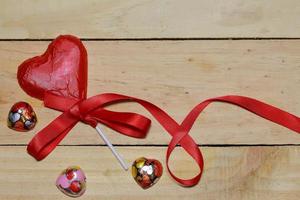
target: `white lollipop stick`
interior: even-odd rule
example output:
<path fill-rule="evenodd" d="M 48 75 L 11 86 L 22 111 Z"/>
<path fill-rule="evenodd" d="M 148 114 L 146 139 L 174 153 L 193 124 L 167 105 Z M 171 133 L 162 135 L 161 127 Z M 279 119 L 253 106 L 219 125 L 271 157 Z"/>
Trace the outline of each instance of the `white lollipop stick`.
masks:
<path fill-rule="evenodd" d="M 103 140 L 109 148 L 113 154 L 117 159 L 124 170 L 126 171 L 128 170 L 128 166 L 117 152 L 113 146 L 105 135 L 100 128 L 100 126 L 101 125 L 97 124 L 96 129 L 98 133 Z"/>

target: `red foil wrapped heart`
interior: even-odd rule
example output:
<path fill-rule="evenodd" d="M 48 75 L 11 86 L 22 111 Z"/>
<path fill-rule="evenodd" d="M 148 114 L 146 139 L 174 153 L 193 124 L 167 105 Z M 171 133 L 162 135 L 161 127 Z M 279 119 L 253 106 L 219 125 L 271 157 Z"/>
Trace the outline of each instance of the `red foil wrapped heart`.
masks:
<path fill-rule="evenodd" d="M 80 99 L 86 98 L 87 90 L 87 52 L 81 41 L 76 37 L 68 35 L 63 35 L 58 37 L 50 43 L 45 53 L 40 56 L 33 57 L 25 61 L 19 66 L 17 76 L 19 84 L 26 93 L 33 97 L 43 100 L 46 91 L 59 96 Z"/>

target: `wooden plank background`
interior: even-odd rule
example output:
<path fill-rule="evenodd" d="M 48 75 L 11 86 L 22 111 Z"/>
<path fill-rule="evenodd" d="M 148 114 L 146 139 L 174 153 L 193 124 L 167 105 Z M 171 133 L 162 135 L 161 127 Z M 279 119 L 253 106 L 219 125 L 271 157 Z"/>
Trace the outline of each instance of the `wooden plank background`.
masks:
<path fill-rule="evenodd" d="M 0 199 L 68 199 L 55 188 L 54 182 L 56 177 L 62 169 L 70 165 L 80 165 L 86 172 L 88 179 L 88 191 L 81 199 L 132 199 L 136 198 L 155 199 L 298 199 L 300 195 L 300 175 L 299 171 L 300 141 L 299 135 L 289 130 L 259 118 L 248 112 L 232 106 L 219 103 L 211 105 L 201 116 L 190 134 L 203 149 L 206 165 L 202 180 L 198 185 L 192 188 L 183 188 L 177 185 L 165 171 L 161 180 L 151 189 L 144 191 L 135 184 L 129 172 L 123 172 L 93 129 L 83 124 L 77 125 L 54 152 L 45 161 L 37 162 L 26 153 L 26 145 L 35 133 L 57 116 L 59 112 L 44 108 L 41 102 L 26 95 L 19 87 L 16 80 L 16 71 L 19 64 L 25 59 L 42 53 L 53 38 L 60 34 L 73 34 L 85 39 L 84 43 L 89 53 L 89 96 L 104 92 L 115 92 L 138 97 L 148 100 L 162 107 L 172 116 L 180 122 L 191 108 L 204 99 L 229 94 L 234 94 L 250 96 L 270 103 L 300 116 L 300 80 L 299 76 L 300 72 L 300 23 L 298 19 L 300 12 L 300 2 L 295 0 L 279 1 L 248 1 L 236 0 L 228 2 L 218 0 L 210 1 L 150 1 L 142 0 L 118 1 L 114 0 L 100 1 L 43 1 L 39 0 L 15 1 L 2 0 L 0 10 L 0 105 L 0 174 Z M 103 128 L 111 140 L 129 163 L 139 156 L 153 157 L 162 161 L 165 167 L 165 153 L 170 137 L 154 120 L 148 138 L 142 140 L 125 137 L 107 128 Z M 16 133 L 6 127 L 7 113 L 13 102 L 24 100 L 31 103 L 38 115 L 39 122 L 35 130 L 28 133 Z M 181 177 L 190 177 L 196 174 L 198 170 L 193 161 L 178 147 L 171 159 L 171 168 Z M 142 107 L 132 104 L 121 104 L 110 108 L 114 110 L 134 111 L 150 116 Z"/>
<path fill-rule="evenodd" d="M 204 147 L 203 152 L 206 159 L 206 166 L 202 181 L 194 188 L 183 188 L 171 181 L 166 170 L 157 185 L 145 191 L 139 188 L 132 178 L 130 172 L 123 172 L 106 147 L 63 147 L 57 148 L 53 154 L 42 162 L 33 161 L 30 157 L 25 155 L 25 147 L 1 147 L 0 150 L 7 152 L 0 154 L 1 161 L 0 184 L 1 199 L 30 199 L 34 200 L 45 199 L 70 199 L 57 190 L 54 184 L 58 172 L 67 165 L 79 165 L 87 171 L 88 182 L 86 194 L 79 199 L 132 199 L 139 198 L 155 200 L 160 199 L 206 199 L 210 200 L 221 199 L 231 199 L 235 200 L 246 199 L 298 199 L 300 179 L 299 172 L 299 160 L 300 152 L 298 147 L 232 147 L 228 148 L 220 147 Z M 138 149 L 140 155 L 164 160 L 165 147 L 120 147 L 119 152 L 125 155 L 128 162 L 136 159 Z M 177 149 L 174 154 L 177 158 L 172 160 L 172 168 L 176 168 L 175 173 L 182 177 L 190 177 L 196 173 L 193 162 L 184 152 Z"/>
<path fill-rule="evenodd" d="M 175 0 L 130 0 L 126 1 L 118 0 L 89 0 L 85 1 L 77 0 L 52 0 L 46 2 L 42 0 L 2 0 L 1 5 L 0 22 L 1 26 L 0 33 L 1 37 L 14 39 L 17 38 L 51 38 L 56 37 L 58 33 L 72 33 L 83 38 L 201 38 L 254 37 L 299 37 L 300 28 L 299 13 L 299 2 L 296 0 L 285 0 L 284 2 L 277 0 L 271 2 L 268 0 L 254 0 L 250 1 L 236 0 L 229 1 L 215 0 L 210 1 L 196 0 L 189 0 L 185 1 Z"/>

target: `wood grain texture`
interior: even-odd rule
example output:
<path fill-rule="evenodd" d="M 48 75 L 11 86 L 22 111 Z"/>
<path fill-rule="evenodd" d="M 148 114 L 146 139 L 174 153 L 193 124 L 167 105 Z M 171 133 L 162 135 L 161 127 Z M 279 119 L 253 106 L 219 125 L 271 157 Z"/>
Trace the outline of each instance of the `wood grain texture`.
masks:
<path fill-rule="evenodd" d="M 165 110 L 179 122 L 185 117 L 188 112 L 198 103 L 208 98 L 224 95 L 233 94 L 249 96 L 262 100 L 300 116 L 300 89 L 300 64 L 300 59 L 298 55 L 300 48 L 300 40 L 284 41 L 278 41 L 151 41 L 129 42 L 123 41 L 85 42 L 89 55 L 89 81 L 88 92 L 89 96 L 107 92 L 114 92 L 139 97 L 151 101 Z M 1 62 L 0 81 L 2 87 L 0 91 L 0 100 L 1 124 L 0 144 L 26 144 L 35 133 L 58 116 L 59 112 L 43 107 L 42 102 L 31 98 L 23 92 L 17 84 L 16 75 L 18 65 L 25 59 L 42 53 L 46 48 L 48 42 L 22 42 L 0 42 L 0 58 Z M 198 120 L 192 129 L 191 134 L 199 144 L 300 144 L 300 139 L 299 135 L 287 129 L 258 117 L 253 114 L 236 107 L 226 104 L 216 103 L 209 106 Z M 6 127 L 6 115 L 12 103 L 21 100 L 28 101 L 33 105 L 37 113 L 39 122 L 34 131 L 22 134 L 16 133 Z M 170 137 L 154 119 L 153 124 L 146 140 L 141 140 L 123 136 L 109 129 L 105 129 L 114 144 L 168 144 Z M 89 126 L 82 124 L 78 124 L 61 144 L 99 144 L 101 141 L 95 131 Z M 138 112 L 152 118 L 142 107 L 132 103 L 127 103 L 111 107 L 112 110 Z"/>
<path fill-rule="evenodd" d="M 5 153 L 0 153 L 0 199 L 8 200 L 13 199 L 34 200 L 69 199 L 57 190 L 54 183 L 60 171 L 70 165 L 79 165 L 85 170 L 87 178 L 87 192 L 81 199 L 168 199 L 204 199 L 208 200 L 223 199 L 241 200 L 246 199 L 272 199 L 276 200 L 289 199 L 297 199 L 300 194 L 300 175 L 299 171 L 300 163 L 299 159 L 300 153 L 300 147 L 261 147 L 203 148 L 203 152 L 206 159 L 206 166 L 202 181 L 196 186 L 192 188 L 184 188 L 177 185 L 167 174 L 166 169 L 160 181 L 153 187 L 147 190 L 142 190 L 134 181 L 129 171 L 125 172 L 120 168 L 106 147 L 58 147 L 52 155 L 42 162 L 37 162 L 27 155 L 24 147 L 0 147 L 0 151 Z M 117 149 L 125 156 L 127 161 L 131 162 L 139 156 L 153 157 L 164 162 L 164 153 L 167 149 L 163 147 L 154 148 L 150 147 L 123 147 Z M 177 148 L 171 162 L 172 167 L 177 175 L 184 177 L 190 177 L 197 172 L 194 163 L 184 152 Z"/>
<path fill-rule="evenodd" d="M 85 41 L 89 56 L 89 96 L 106 92 L 114 92 L 139 97 L 150 101 L 163 108 L 179 123 L 196 104 L 208 98 L 230 94 L 245 95 L 259 99 L 300 116 L 300 56 L 300 40 L 291 38 L 299 38 L 300 28 L 300 2 L 296 0 L 275 1 L 261 0 L 244 1 L 240 0 L 227 1 L 217 0 L 208 1 L 200 0 L 130 0 L 126 1 L 114 0 L 54 0 L 50 1 L 36 0 L 0 0 L 0 41 L 0 54 L 0 200 L 37 200 L 70 199 L 57 190 L 54 183 L 61 170 L 72 165 L 79 165 L 85 170 L 88 180 L 87 193 L 79 199 L 97 200 L 102 199 L 188 200 L 192 199 L 219 200 L 297 200 L 300 195 L 300 135 L 233 106 L 219 103 L 211 105 L 205 110 L 192 129 L 191 134 L 197 143 L 206 145 L 247 144 L 258 145 L 251 147 L 201 147 L 205 160 L 205 171 L 199 184 L 191 188 L 180 187 L 171 179 L 166 170 L 165 161 L 166 146 L 171 138 L 154 119 L 148 136 L 144 141 L 121 135 L 103 126 L 112 143 L 124 145 L 116 147 L 129 163 L 141 156 L 158 159 L 162 162 L 165 170 L 161 179 L 154 187 L 143 191 L 134 181 L 129 172 L 124 172 L 106 146 L 92 146 L 103 143 L 94 130 L 86 125 L 79 123 L 62 142 L 63 145 L 84 145 L 82 146 L 59 146 L 43 162 L 37 162 L 26 153 L 26 146 L 34 134 L 61 113 L 43 107 L 42 102 L 28 96 L 19 88 L 16 78 L 17 67 L 24 59 L 43 53 L 50 41 L 10 41 L 6 39 L 26 39 L 33 40 L 54 38 L 60 34 L 73 34 L 85 39 L 101 39 L 94 41 Z M 31 103 L 36 111 L 39 121 L 35 130 L 28 133 L 17 133 L 7 128 L 6 121 L 7 113 L 13 103 L 22 100 Z M 199 170 L 192 159 L 184 151 L 177 147 L 171 157 L 171 167 L 180 178 L 189 178 L 195 175 Z M 142 107 L 131 103 L 125 103 L 109 107 L 113 110 L 138 112 L 152 118 Z M 289 40 L 225 40 L 221 38 L 286 38 Z M 180 40 L 181 38 L 200 39 L 205 40 Z M 130 41 L 118 39 L 135 39 Z M 275 146 L 281 144 L 288 146 Z"/>
<path fill-rule="evenodd" d="M 90 0 L 86 1 L 74 0 L 71 2 L 68 0 L 54 0 L 50 1 L 36 0 L 32 1 L 24 0 L 20 1 L 14 0 L 2 0 L 0 10 L 0 38 L 8 39 L 23 38 L 35 39 L 40 38 L 53 38 L 60 34 L 67 33 L 76 35 L 85 38 L 187 38 L 191 37 L 202 38 L 247 37 L 299 37 L 300 29 L 300 21 L 298 20 L 300 13 L 300 3 L 296 0 L 275 1 L 261 0 L 246 1 L 240 0 L 226 1 L 218 0 L 208 1 L 191 0 L 185 1 L 175 0 L 156 0 L 152 1 L 146 0 L 131 0 L 127 1 L 113 0 Z"/>

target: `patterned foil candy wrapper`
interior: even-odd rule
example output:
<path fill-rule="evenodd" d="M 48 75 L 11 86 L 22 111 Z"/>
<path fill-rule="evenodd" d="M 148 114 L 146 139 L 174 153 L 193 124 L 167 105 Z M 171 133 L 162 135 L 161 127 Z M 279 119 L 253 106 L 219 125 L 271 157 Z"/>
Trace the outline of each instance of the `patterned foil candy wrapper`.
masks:
<path fill-rule="evenodd" d="M 132 175 L 136 182 L 144 189 L 150 188 L 152 186 L 157 182 L 162 175 L 163 169 L 162 165 L 161 164 L 158 160 L 152 159 L 148 159 L 144 157 L 142 157 L 137 159 L 136 159 L 132 165 Z"/>
<path fill-rule="evenodd" d="M 83 171 L 80 167 L 76 166 L 72 166 L 70 167 L 69 167 L 62 172 L 57 179 L 56 184 L 57 188 L 62 192 L 68 196 L 73 197 L 79 197 L 84 194 L 84 193 L 86 189 L 86 177 Z"/>
<path fill-rule="evenodd" d="M 12 107 L 9 112 L 8 117 L 7 123 L 8 127 L 14 130 L 19 131 L 27 131 L 32 130 L 35 126 L 37 122 L 37 118 L 35 113 L 33 109 L 28 103 L 24 102 L 16 102 Z"/>

